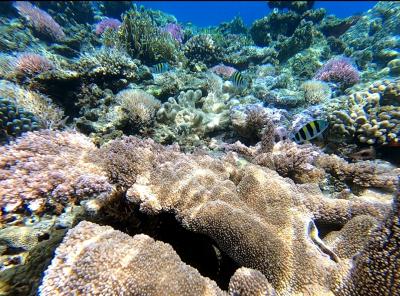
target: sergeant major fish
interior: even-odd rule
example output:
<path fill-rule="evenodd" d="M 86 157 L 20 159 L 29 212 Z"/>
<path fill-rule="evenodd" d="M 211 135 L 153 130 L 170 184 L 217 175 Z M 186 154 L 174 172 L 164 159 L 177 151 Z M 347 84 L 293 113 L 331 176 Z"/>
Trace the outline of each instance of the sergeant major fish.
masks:
<path fill-rule="evenodd" d="M 151 68 L 152 73 L 157 74 L 159 74 L 167 72 L 169 69 L 169 64 L 164 62 L 165 63 L 159 63 L 155 65 L 152 67 Z"/>
<path fill-rule="evenodd" d="M 323 120 L 315 120 L 310 122 L 309 122 L 303 126 L 294 133 L 291 134 L 290 138 L 297 143 L 300 144 L 311 140 L 322 135 L 323 132 L 327 129 L 329 124 L 327 121 Z"/>
<path fill-rule="evenodd" d="M 241 73 L 242 72 L 236 71 L 231 75 L 230 79 L 235 86 L 235 87 L 240 88 L 247 87 L 249 82 L 249 80 L 244 77 Z"/>

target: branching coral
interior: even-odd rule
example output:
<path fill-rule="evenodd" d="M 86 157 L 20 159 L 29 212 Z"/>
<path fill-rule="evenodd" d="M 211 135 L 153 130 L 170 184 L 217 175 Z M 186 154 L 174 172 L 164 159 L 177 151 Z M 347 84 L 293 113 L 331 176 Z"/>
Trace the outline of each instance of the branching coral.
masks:
<path fill-rule="evenodd" d="M 323 179 L 326 173 L 322 169 L 318 168 L 314 165 L 315 159 L 319 156 L 320 152 L 315 146 L 309 145 L 305 145 L 299 146 L 292 142 L 280 142 L 275 146 L 273 153 L 259 153 L 252 161 L 257 164 L 276 170 L 281 176 L 290 178 L 299 183 L 304 183 L 313 182 L 317 183 Z"/>
<path fill-rule="evenodd" d="M 141 234 L 131 237 L 108 226 L 102 226 L 84 221 L 68 232 L 61 245 L 57 248 L 55 257 L 46 272 L 39 290 L 42 296 L 58 294 L 63 295 L 81 293 L 95 295 L 121 295 L 125 294 L 138 295 L 207 295 L 222 296 L 226 294 L 218 288 L 217 284 L 206 277 L 202 277 L 198 271 L 190 266 L 183 263 L 171 246 L 162 242 L 154 240 L 147 235 Z"/>
<path fill-rule="evenodd" d="M 91 52 L 84 53 L 77 61 L 75 65 L 76 70 L 82 72 L 89 77 L 93 78 L 110 79 L 110 78 L 117 79 L 123 78 L 133 80 L 137 77 L 137 72 L 138 68 L 136 63 L 131 59 L 125 51 L 115 48 L 102 47 Z"/>
<path fill-rule="evenodd" d="M 28 132 L 11 144 L 0 147 L 0 204 L 3 213 L 28 210 L 32 212 L 41 213 L 48 207 L 52 207 L 59 211 L 70 202 L 75 202 L 98 195 L 109 195 L 113 188 L 108 182 L 105 172 L 97 165 L 93 164 L 89 158 L 95 151 L 96 147 L 83 135 L 72 132 L 62 132 L 45 130 L 34 132 Z"/>
<path fill-rule="evenodd" d="M 194 63 L 198 62 L 202 62 L 209 66 L 217 62 L 219 50 L 215 42 L 210 34 L 200 34 L 194 36 L 187 41 L 184 48 L 185 55 L 190 61 Z"/>
<path fill-rule="evenodd" d="M 320 80 L 330 82 L 334 82 L 340 84 L 341 87 L 346 88 L 353 85 L 359 81 L 359 74 L 357 70 L 351 63 L 348 59 L 342 58 L 334 58 L 327 61 L 324 65 L 316 74 L 314 78 Z"/>
<path fill-rule="evenodd" d="M 375 93 L 364 91 L 359 91 L 349 95 L 344 106 L 337 106 L 335 110 L 329 115 L 329 120 L 332 124 L 332 130 L 339 136 L 351 139 L 355 137 L 362 143 L 384 145 L 394 142 L 398 142 L 398 136 L 400 132 L 400 107 L 392 105 L 391 101 L 382 99 L 387 95 L 383 84 L 381 87 L 383 95 L 376 91 L 373 84 L 370 89 Z"/>
<path fill-rule="evenodd" d="M 18 10 L 19 14 L 25 18 L 28 22 L 37 32 L 45 35 L 50 38 L 54 40 L 61 40 L 66 36 L 62 29 L 60 25 L 56 22 L 54 20 L 49 14 L 28 2 L 29 1 L 18 1 L 14 3 L 14 7 Z"/>
<path fill-rule="evenodd" d="M 141 13 L 134 10 L 130 10 L 125 14 L 119 33 L 119 41 L 131 57 L 139 59 L 146 63 L 153 64 L 159 62 L 176 62 L 179 58 L 180 55 L 178 51 L 179 43 L 167 32 L 163 32 L 157 28 L 148 15 L 143 12 Z"/>

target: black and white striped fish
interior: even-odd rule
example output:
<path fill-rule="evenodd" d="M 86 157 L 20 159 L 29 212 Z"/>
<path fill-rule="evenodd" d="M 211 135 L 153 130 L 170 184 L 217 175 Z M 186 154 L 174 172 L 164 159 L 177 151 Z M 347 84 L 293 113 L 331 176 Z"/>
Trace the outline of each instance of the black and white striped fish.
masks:
<path fill-rule="evenodd" d="M 169 64 L 167 63 L 161 63 L 154 65 L 151 69 L 152 73 L 156 74 L 160 74 L 165 72 L 169 70 Z"/>
<path fill-rule="evenodd" d="M 328 127 L 329 123 L 327 121 L 323 120 L 315 120 L 310 122 L 309 122 L 303 126 L 294 133 L 291 134 L 290 138 L 294 141 L 299 144 L 309 141 L 315 138 L 320 136 Z"/>
<path fill-rule="evenodd" d="M 235 86 L 236 87 L 240 88 L 247 87 L 249 82 L 241 73 L 242 72 L 236 71 L 231 75 L 230 79 Z"/>

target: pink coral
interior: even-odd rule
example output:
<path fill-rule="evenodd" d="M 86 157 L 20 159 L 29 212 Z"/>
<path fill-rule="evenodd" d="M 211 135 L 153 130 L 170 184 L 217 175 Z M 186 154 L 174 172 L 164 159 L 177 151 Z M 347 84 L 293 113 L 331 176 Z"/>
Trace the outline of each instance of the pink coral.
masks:
<path fill-rule="evenodd" d="M 184 42 L 183 41 L 184 35 L 183 29 L 180 25 L 172 23 L 169 23 L 162 28 L 161 29 L 162 32 L 168 32 L 174 39 L 180 43 Z"/>
<path fill-rule="evenodd" d="M 38 54 L 32 53 L 22 53 L 17 56 L 16 61 L 13 61 L 14 68 L 14 72 L 18 75 L 31 77 L 46 71 L 54 69 L 53 63 L 46 58 Z"/>
<path fill-rule="evenodd" d="M 40 9 L 34 5 L 27 1 L 16 1 L 13 5 L 18 11 L 20 15 L 24 17 L 34 29 L 41 33 L 50 37 L 55 40 L 60 40 L 64 38 L 65 34 L 62 29 L 60 25 L 46 12 Z"/>
<path fill-rule="evenodd" d="M 97 35 L 101 35 L 107 28 L 112 28 L 110 29 L 115 30 L 119 28 L 121 24 L 122 23 L 118 20 L 113 18 L 105 18 L 102 20 L 98 23 L 97 22 L 95 32 Z"/>
<path fill-rule="evenodd" d="M 46 130 L 35 132 L 29 132 L 8 145 L 0 147 L 0 206 L 2 211 L 10 213 L 28 208 L 32 212 L 40 213 L 47 207 L 54 206 L 56 210 L 60 210 L 70 202 L 78 201 L 95 195 L 99 197 L 111 194 L 112 188 L 107 179 L 106 174 L 101 168 L 92 162 L 90 158 L 96 151 L 95 145 L 84 135 L 74 132 L 66 131 L 62 132 Z"/>
<path fill-rule="evenodd" d="M 334 82 L 339 84 L 344 87 L 347 87 L 353 85 L 358 82 L 360 78 L 357 70 L 351 63 L 349 59 L 341 57 L 337 58 L 333 58 L 328 61 L 315 75 L 314 79 L 320 80 L 328 82 Z"/>
<path fill-rule="evenodd" d="M 233 73 L 237 71 L 235 68 L 228 66 L 227 66 L 223 64 L 220 64 L 215 66 L 211 68 L 210 67 L 210 71 L 216 74 L 224 77 L 225 78 L 229 78 Z"/>

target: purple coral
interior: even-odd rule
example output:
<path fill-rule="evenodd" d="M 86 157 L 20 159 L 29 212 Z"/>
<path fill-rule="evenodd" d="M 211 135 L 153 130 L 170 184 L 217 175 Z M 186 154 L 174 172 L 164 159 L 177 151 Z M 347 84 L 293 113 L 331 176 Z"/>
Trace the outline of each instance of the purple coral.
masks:
<path fill-rule="evenodd" d="M 61 40 L 65 37 L 65 33 L 63 31 L 61 27 L 48 13 L 33 5 L 27 1 L 18 1 L 14 2 L 13 6 L 17 9 L 19 14 L 24 17 L 33 28 L 37 31 L 43 34 L 48 36 L 54 40 Z"/>
<path fill-rule="evenodd" d="M 110 29 L 116 30 L 120 27 L 121 23 L 118 19 L 110 18 L 109 19 L 108 17 L 103 19 L 98 23 L 96 25 L 95 32 L 97 35 L 101 35 L 107 28 L 112 28 Z"/>
<path fill-rule="evenodd" d="M 332 82 L 340 84 L 342 87 L 346 87 L 351 86 L 358 82 L 360 78 L 358 70 L 352 65 L 350 60 L 346 58 L 342 57 L 333 58 L 326 62 L 324 66 L 316 73 L 314 79 L 320 80 L 328 82 Z"/>
<path fill-rule="evenodd" d="M 161 29 L 162 32 L 168 32 L 174 39 L 180 43 L 184 42 L 183 41 L 184 35 L 183 29 L 180 25 L 172 23 L 169 23 L 162 28 Z"/>

